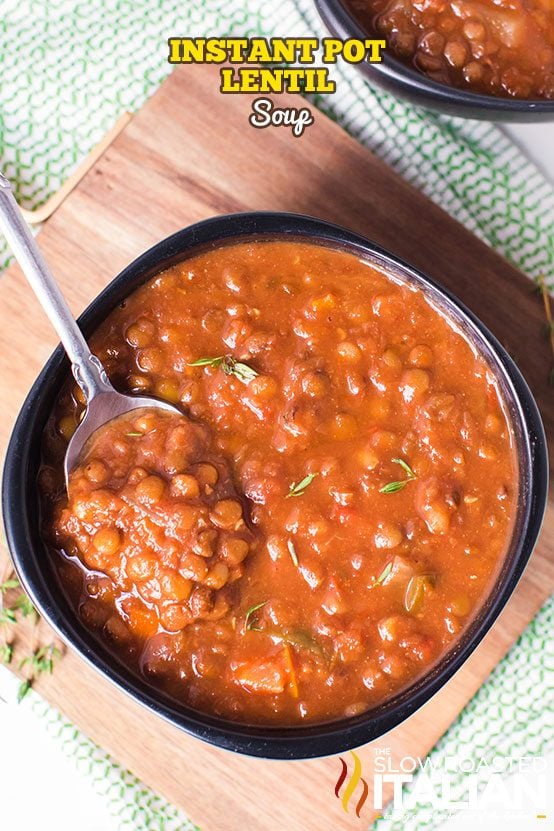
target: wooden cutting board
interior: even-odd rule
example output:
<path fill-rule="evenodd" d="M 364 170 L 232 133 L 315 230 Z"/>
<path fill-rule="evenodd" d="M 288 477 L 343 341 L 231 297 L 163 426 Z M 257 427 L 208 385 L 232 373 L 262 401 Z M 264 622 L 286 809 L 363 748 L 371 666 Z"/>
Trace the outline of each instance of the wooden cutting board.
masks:
<path fill-rule="evenodd" d="M 299 140 L 283 127 L 255 131 L 248 123 L 250 96 L 220 96 L 216 68 L 189 67 L 177 70 L 116 139 L 46 225 L 39 241 L 72 307 L 77 314 L 121 268 L 150 245 L 187 224 L 219 213 L 257 209 L 285 210 L 311 214 L 342 224 L 377 241 L 454 290 L 488 325 L 518 361 L 538 400 L 552 444 L 554 436 L 554 393 L 545 383 L 549 365 L 548 347 L 541 335 L 543 311 L 527 279 L 395 174 L 318 111 L 315 124 Z M 205 831 L 236 829 L 322 831 L 367 827 L 374 815 L 370 798 L 358 819 L 351 806 L 347 814 L 333 792 L 341 767 L 338 757 L 302 762 L 278 762 L 248 759 L 209 747 L 157 719 L 110 686 L 74 655 L 67 651 L 52 676 L 37 684 L 41 694 L 139 777 L 184 810 Z M 554 507 L 552 495 L 541 540 L 521 583 L 494 628 L 464 667 L 433 700 L 404 724 L 375 744 L 390 748 L 393 759 L 426 754 L 490 673 L 554 588 Z M 0 281 L 0 450 L 4 449 L 22 400 L 57 339 L 15 265 Z M 359 751 L 370 786 L 375 746 L 369 745 Z M 298 106 L 298 99 L 281 95 L 279 103 Z"/>

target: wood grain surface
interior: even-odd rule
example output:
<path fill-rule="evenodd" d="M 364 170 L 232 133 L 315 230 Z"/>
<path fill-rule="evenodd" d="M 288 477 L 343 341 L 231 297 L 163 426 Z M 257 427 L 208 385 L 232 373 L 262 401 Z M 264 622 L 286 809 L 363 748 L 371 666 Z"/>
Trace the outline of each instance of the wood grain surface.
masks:
<path fill-rule="evenodd" d="M 190 67 L 176 71 L 115 140 L 45 226 L 39 241 L 72 307 L 77 314 L 124 265 L 156 241 L 190 223 L 220 213 L 257 209 L 296 211 L 334 221 L 371 238 L 416 265 L 453 290 L 490 327 L 517 360 L 537 398 L 552 445 L 554 434 L 554 393 L 546 384 L 549 362 L 548 346 L 541 336 L 543 311 L 528 279 L 422 196 L 318 111 L 315 124 L 298 140 L 285 128 L 255 130 L 248 125 L 251 96 L 220 96 L 216 68 Z M 352 807 L 345 813 L 333 790 L 341 767 L 336 757 L 304 762 L 277 762 L 248 759 L 209 747 L 157 719 L 117 691 L 68 650 L 52 676 L 38 683 L 40 693 L 141 779 L 186 811 L 205 831 L 236 829 L 327 831 L 367 827 L 373 816 L 370 799 L 358 820 Z M 490 673 L 554 588 L 554 511 L 552 490 L 542 537 L 523 578 L 499 620 L 465 666 L 434 699 L 401 726 L 375 744 L 390 747 L 393 758 L 426 754 Z M 4 451 L 16 414 L 37 372 L 57 340 L 16 265 L 0 281 L 0 451 Z M 375 747 L 369 744 L 360 751 L 369 784 Z M 297 99 L 280 96 L 279 104 L 299 105 Z"/>

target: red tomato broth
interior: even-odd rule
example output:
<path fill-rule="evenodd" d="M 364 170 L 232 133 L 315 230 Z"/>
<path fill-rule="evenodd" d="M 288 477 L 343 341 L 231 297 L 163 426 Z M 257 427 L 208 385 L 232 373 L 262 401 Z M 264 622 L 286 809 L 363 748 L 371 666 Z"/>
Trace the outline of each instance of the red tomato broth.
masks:
<path fill-rule="evenodd" d="M 195 708 L 246 722 L 284 724 L 329 720 L 369 709 L 420 677 L 449 649 L 486 597 L 508 546 L 517 510 L 517 468 L 510 423 L 492 371 L 457 327 L 440 313 L 421 292 L 348 253 L 300 242 L 258 242 L 223 247 L 182 262 L 135 291 L 98 329 L 91 342 L 119 390 L 153 393 L 183 406 L 187 431 L 202 434 L 192 449 L 167 463 L 167 424 L 154 426 L 148 458 L 138 465 L 165 484 L 160 516 L 194 504 L 206 521 L 214 499 L 235 499 L 244 507 L 240 527 L 227 532 L 244 540 L 240 558 L 217 587 L 207 587 L 180 563 L 192 553 L 201 522 L 179 538 L 161 522 L 155 546 L 121 511 L 119 490 L 137 487 L 127 479 L 138 464 L 134 449 L 116 476 L 96 483 L 77 472 L 85 491 L 110 490 L 116 502 L 107 509 L 110 526 L 132 536 L 137 553 L 158 557 L 157 571 L 170 569 L 182 592 L 149 597 L 129 572 L 125 543 L 114 547 L 111 564 L 86 559 L 91 543 L 75 534 L 74 507 L 63 493 L 61 463 L 66 443 L 83 408 L 77 388 L 66 387 L 46 432 L 41 484 L 44 495 L 46 534 L 62 579 L 86 625 L 107 639 L 122 659 L 177 698 Z M 223 480 L 221 493 L 176 494 L 171 477 L 193 477 L 199 464 L 214 464 Z M 245 382 L 219 365 L 190 366 L 200 358 L 228 356 L 259 373 Z M 91 457 L 114 471 L 114 440 L 100 440 Z M 227 561 L 219 538 L 205 559 L 208 570 Z M 191 615 L 191 596 L 202 588 L 207 602 Z M 119 436 L 135 448 L 145 437 Z"/>
<path fill-rule="evenodd" d="M 488 95 L 526 99 L 554 99 L 554 6 L 550 0 L 416 0 L 345 0 L 345 4 L 366 30 L 384 36 L 392 53 L 438 82 Z"/>

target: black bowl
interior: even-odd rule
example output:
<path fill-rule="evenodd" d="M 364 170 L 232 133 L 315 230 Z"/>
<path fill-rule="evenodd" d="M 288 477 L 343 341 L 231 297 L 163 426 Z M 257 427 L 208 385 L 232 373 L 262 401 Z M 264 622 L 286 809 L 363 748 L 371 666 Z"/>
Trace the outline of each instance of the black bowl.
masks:
<path fill-rule="evenodd" d="M 369 79 L 389 91 L 418 105 L 452 115 L 493 121 L 526 122 L 554 120 L 554 100 L 536 99 L 518 99 L 490 96 L 452 87 L 435 81 L 396 58 L 389 50 L 384 49 L 382 63 L 370 63 L 365 61 L 356 65 Z M 370 36 L 340 0 L 315 0 L 315 4 L 324 23 L 333 35 L 341 39 L 354 38 L 362 40 Z"/>
<path fill-rule="evenodd" d="M 171 723 L 204 740 L 233 751 L 270 758 L 297 759 L 332 754 L 372 740 L 399 724 L 427 701 L 456 672 L 490 628 L 515 587 L 532 552 L 540 527 L 546 502 L 547 474 L 546 442 L 538 410 L 522 376 L 506 352 L 484 326 L 446 290 L 364 238 L 330 224 L 312 218 L 280 213 L 254 213 L 217 217 L 185 229 L 160 242 L 123 270 L 78 319 L 85 335 L 89 335 L 123 298 L 158 272 L 198 252 L 228 243 L 254 239 L 297 238 L 345 250 L 381 265 L 417 285 L 465 331 L 496 374 L 511 415 L 519 462 L 520 496 L 513 540 L 488 599 L 451 650 L 425 675 L 382 705 L 355 717 L 317 725 L 286 728 L 252 726 L 219 719 L 182 706 L 125 667 L 76 617 L 59 583 L 39 533 L 37 481 L 42 431 L 70 367 L 61 347 L 56 350 L 33 385 L 19 415 L 8 447 L 3 480 L 3 511 L 8 543 L 18 576 L 37 608 L 63 640 L 116 686 Z"/>

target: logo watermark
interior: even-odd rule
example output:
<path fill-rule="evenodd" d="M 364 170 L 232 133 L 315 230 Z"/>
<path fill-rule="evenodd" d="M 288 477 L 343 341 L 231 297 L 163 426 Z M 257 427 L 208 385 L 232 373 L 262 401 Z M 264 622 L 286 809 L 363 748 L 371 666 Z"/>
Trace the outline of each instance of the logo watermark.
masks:
<path fill-rule="evenodd" d="M 335 796 L 340 800 L 344 811 L 360 817 L 364 806 L 369 805 L 380 814 L 388 804 L 393 813 L 404 813 L 424 806 L 433 810 L 451 813 L 464 810 L 487 816 L 499 811 L 512 813 L 532 811 L 537 819 L 547 819 L 547 814 L 537 811 L 547 804 L 548 771 L 546 758 L 536 756 L 515 756 L 467 757 L 455 755 L 437 758 L 413 756 L 395 757 L 389 747 L 375 748 L 370 769 L 362 770 L 362 761 L 356 752 L 349 751 L 349 760 L 339 756 L 341 768 L 335 786 Z"/>

